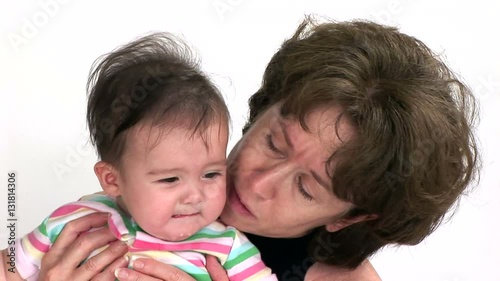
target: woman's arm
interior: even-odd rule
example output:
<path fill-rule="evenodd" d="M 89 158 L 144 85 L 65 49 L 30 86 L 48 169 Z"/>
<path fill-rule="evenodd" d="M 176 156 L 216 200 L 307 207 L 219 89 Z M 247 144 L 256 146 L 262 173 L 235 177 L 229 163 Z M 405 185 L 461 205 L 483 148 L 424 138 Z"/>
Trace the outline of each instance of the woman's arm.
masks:
<path fill-rule="evenodd" d="M 368 260 L 366 260 L 359 266 L 353 270 L 349 270 L 317 262 L 308 270 L 305 277 L 305 281 L 382 281 L 376 271 Z"/>

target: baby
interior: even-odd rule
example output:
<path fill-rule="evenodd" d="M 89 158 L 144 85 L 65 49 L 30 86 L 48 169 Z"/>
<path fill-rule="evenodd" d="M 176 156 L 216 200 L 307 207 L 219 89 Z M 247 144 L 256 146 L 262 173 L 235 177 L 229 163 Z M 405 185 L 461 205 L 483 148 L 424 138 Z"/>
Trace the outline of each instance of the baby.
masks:
<path fill-rule="evenodd" d="M 94 68 L 89 78 L 87 88 L 89 93 L 87 119 L 91 139 L 101 160 L 93 168 L 104 192 L 84 196 L 79 201 L 62 206 L 49 216 L 39 227 L 16 243 L 16 259 L 17 273 L 7 272 L 7 280 L 15 280 L 20 277 L 29 280 L 37 280 L 42 257 L 56 240 L 66 223 L 93 212 L 109 212 L 108 226 L 118 239 L 127 242 L 130 250 L 128 254 L 131 261 L 137 256 L 148 256 L 180 268 L 198 280 L 211 280 L 205 267 L 205 254 L 212 255 L 218 258 L 231 280 L 278 280 L 264 264 L 257 249 L 237 230 L 216 221 L 224 206 L 226 197 L 226 148 L 228 140 L 229 112 L 220 93 L 201 71 L 193 59 L 188 46 L 169 34 L 158 33 L 144 37 L 115 50 L 102 58 Z"/>

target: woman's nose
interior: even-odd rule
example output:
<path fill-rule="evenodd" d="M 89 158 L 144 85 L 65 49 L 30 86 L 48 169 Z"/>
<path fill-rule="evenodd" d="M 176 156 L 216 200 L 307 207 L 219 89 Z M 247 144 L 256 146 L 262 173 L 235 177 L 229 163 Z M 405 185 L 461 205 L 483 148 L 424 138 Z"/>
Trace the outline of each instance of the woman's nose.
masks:
<path fill-rule="evenodd" d="M 275 195 L 277 190 L 285 184 L 287 179 L 288 169 L 287 165 L 278 165 L 271 166 L 263 169 L 254 170 L 248 179 L 249 181 L 249 186 L 253 193 L 262 199 L 267 200 L 272 199 Z"/>

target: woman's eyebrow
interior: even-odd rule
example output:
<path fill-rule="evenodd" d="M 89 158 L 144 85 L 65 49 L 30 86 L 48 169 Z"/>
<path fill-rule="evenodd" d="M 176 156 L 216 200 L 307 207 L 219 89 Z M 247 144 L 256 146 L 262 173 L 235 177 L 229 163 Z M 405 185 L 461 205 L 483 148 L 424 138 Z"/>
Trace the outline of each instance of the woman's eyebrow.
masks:
<path fill-rule="evenodd" d="M 328 191 L 331 190 L 330 184 L 329 184 L 320 177 L 315 171 L 311 170 L 311 173 L 315 180 Z"/>
<path fill-rule="evenodd" d="M 280 119 L 278 122 L 280 126 L 286 142 L 289 147 L 293 148 L 293 145 L 290 139 L 289 135 L 287 131 L 286 126 Z M 312 170 L 310 171 L 316 181 L 327 190 L 331 190 L 330 185 L 320 177 L 317 173 Z"/>
<path fill-rule="evenodd" d="M 280 120 L 278 122 L 280 126 L 286 142 L 289 147 L 293 148 L 293 145 L 290 139 L 287 131 L 286 128 L 285 124 Z"/>

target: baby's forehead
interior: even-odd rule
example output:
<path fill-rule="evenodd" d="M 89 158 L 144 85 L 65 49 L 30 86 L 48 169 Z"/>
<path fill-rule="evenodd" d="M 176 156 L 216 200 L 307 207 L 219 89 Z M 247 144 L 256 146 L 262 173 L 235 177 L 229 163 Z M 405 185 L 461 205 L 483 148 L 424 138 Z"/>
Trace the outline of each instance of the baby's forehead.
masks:
<path fill-rule="evenodd" d="M 201 159 L 208 159 L 210 163 L 216 161 L 225 161 L 226 157 L 227 143 L 227 132 L 224 140 L 221 138 L 218 125 L 209 127 L 203 134 L 199 131 L 181 127 L 165 127 L 148 124 L 140 124 L 142 125 L 130 129 L 127 133 L 123 153 L 120 160 L 121 164 L 124 169 L 132 168 L 147 169 L 153 167 L 161 167 L 166 164 L 181 166 L 186 164 L 185 159 L 189 159 L 190 163 L 195 159 L 200 166 L 204 163 Z"/>
<path fill-rule="evenodd" d="M 131 148 L 136 151 L 140 151 L 149 152 L 157 147 L 161 143 L 165 141 L 170 142 L 183 142 L 187 144 L 193 142 L 200 141 L 200 140 L 206 144 L 207 148 L 211 145 L 215 145 L 220 142 L 216 140 L 227 140 L 228 136 L 228 123 L 224 121 L 218 122 L 214 122 L 206 128 L 191 128 L 182 124 L 177 126 L 170 124 L 156 124 L 150 121 L 139 123 L 128 131 L 126 137 L 126 149 Z"/>

